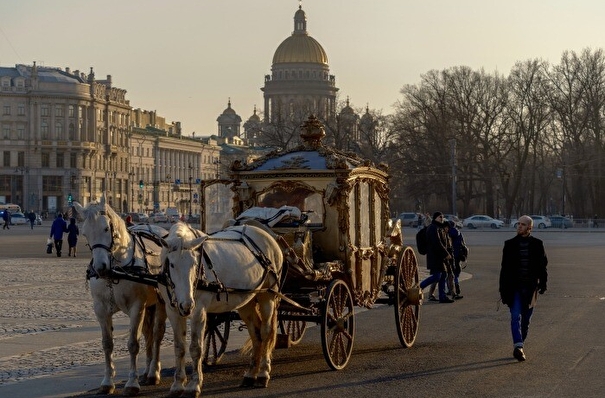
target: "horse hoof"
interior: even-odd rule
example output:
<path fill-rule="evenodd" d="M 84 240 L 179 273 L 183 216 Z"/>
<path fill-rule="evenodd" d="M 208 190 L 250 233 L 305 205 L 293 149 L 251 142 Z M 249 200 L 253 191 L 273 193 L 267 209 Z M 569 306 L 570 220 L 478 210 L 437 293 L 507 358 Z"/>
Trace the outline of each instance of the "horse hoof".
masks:
<path fill-rule="evenodd" d="M 156 377 L 146 377 L 144 381 L 144 385 L 146 385 L 151 386 L 160 384 L 160 378 Z"/>
<path fill-rule="evenodd" d="M 125 387 L 123 391 L 123 395 L 126 396 L 135 396 L 139 394 L 140 390 L 140 388 L 134 387 Z"/>
<path fill-rule="evenodd" d="M 115 390 L 115 386 L 111 385 L 103 385 L 101 386 L 100 386 L 97 392 L 98 395 L 108 395 L 113 394 Z"/>
<path fill-rule="evenodd" d="M 268 377 L 258 377 L 255 383 L 254 387 L 257 388 L 266 388 L 268 387 L 269 379 Z"/>
<path fill-rule="evenodd" d="M 249 377 L 244 377 L 241 384 L 240 383 L 240 387 L 245 388 L 250 388 L 254 387 L 255 383 L 255 378 Z"/>

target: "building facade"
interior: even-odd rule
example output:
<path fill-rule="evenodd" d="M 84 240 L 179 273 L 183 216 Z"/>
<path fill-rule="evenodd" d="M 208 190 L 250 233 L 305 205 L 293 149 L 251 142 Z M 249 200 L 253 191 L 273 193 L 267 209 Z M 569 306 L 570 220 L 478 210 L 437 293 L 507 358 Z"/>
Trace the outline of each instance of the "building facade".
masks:
<path fill-rule="evenodd" d="M 72 200 L 85 204 L 104 196 L 117 212 L 162 210 L 168 207 L 180 207 L 185 214 L 194 209 L 193 183 L 211 174 L 213 160 L 218 159 L 220 148 L 214 144 L 182 136 L 179 123 L 167 123 L 153 112 L 134 110 L 126 98 L 126 90 L 113 87 L 110 74 L 103 80 L 97 80 L 92 67 L 88 74 L 61 68 L 40 67 L 35 64 L 0 68 L 0 143 L 0 202 L 19 204 L 23 210 L 50 214 L 66 210 Z M 180 184 L 187 182 L 187 188 Z"/>

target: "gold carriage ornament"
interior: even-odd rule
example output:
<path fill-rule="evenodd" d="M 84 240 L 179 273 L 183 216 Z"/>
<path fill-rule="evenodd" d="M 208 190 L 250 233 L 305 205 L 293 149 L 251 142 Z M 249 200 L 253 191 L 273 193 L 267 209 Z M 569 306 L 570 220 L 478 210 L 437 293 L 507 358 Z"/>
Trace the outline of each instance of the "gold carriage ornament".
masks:
<path fill-rule="evenodd" d="M 202 196 L 227 198 L 231 205 L 224 205 L 224 218 L 212 224 L 211 219 L 217 215 L 209 205 L 202 207 L 202 230 L 211 232 L 221 228 L 227 218 L 235 219 L 250 209 L 293 207 L 299 209 L 303 217 L 299 220 L 286 220 L 271 227 L 271 231 L 280 236 L 285 243 L 288 258 L 295 258 L 282 285 L 282 292 L 285 296 L 299 298 L 303 292 L 314 291 L 326 305 L 326 312 L 332 309 L 340 314 L 337 321 L 329 335 L 324 336 L 324 355 L 333 369 L 342 369 L 348 360 L 352 338 L 348 334 L 354 334 L 352 305 L 370 308 L 377 303 L 394 304 L 397 329 L 402 345 L 409 348 L 413 345 L 417 333 L 422 292 L 418 285 L 418 267 L 413 248 L 404 247 L 400 224 L 393 224 L 390 218 L 388 165 L 382 163 L 377 165 L 351 152 L 345 152 L 324 144 L 326 134 L 323 124 L 312 114 L 301 127 L 301 145 L 285 151 L 274 151 L 248 164 L 237 162 L 231 166 L 231 186 L 220 193 L 211 186 L 203 186 Z M 305 319 L 310 319 L 308 313 L 281 302 L 280 311 L 288 311 L 289 321 L 300 327 L 302 321 L 296 319 L 296 314 L 305 313 Z M 344 354 L 329 353 L 330 339 L 339 337 L 349 344 Z M 318 314 L 318 323 L 322 323 L 322 314 Z M 303 306 L 314 301 L 305 299 Z M 347 316 L 351 317 L 350 322 L 343 320 Z"/>

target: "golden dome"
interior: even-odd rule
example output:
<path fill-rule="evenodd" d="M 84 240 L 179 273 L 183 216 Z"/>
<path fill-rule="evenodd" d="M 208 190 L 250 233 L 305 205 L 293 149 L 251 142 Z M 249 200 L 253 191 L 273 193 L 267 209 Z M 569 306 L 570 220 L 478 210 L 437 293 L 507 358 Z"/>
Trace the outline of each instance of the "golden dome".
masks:
<path fill-rule="evenodd" d="M 326 53 L 322 46 L 315 39 L 308 35 L 306 28 L 306 15 L 300 6 L 295 14 L 294 19 L 294 30 L 291 36 L 284 40 L 278 47 L 274 54 L 273 60 L 273 64 L 284 63 L 311 63 L 328 64 L 328 58 Z"/>

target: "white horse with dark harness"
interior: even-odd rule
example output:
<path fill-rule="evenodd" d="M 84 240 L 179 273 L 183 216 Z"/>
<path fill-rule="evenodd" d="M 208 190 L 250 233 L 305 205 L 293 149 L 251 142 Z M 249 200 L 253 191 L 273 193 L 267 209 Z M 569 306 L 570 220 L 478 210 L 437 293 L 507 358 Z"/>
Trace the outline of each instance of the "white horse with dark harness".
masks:
<path fill-rule="evenodd" d="M 114 345 L 112 316 L 120 310 L 129 316 L 129 329 L 128 349 L 130 356 L 130 366 L 129 375 L 123 393 L 130 396 L 138 394 L 140 390 L 137 367 L 137 357 L 139 352 L 141 332 L 145 335 L 146 347 L 146 384 L 158 384 L 160 380 L 160 345 L 164 335 L 166 324 L 166 309 L 157 291 L 157 279 L 153 279 L 153 274 L 159 274 L 159 244 L 154 242 L 166 235 L 167 231 L 159 227 L 146 225 L 133 227 L 129 230 L 122 219 L 106 204 L 103 196 L 100 203 L 92 203 L 85 207 L 74 201 L 78 217 L 84 220 L 81 231 L 91 249 L 92 257 L 87 273 L 87 277 L 93 301 L 94 311 L 100 325 L 102 334 L 102 344 L 105 357 L 105 373 L 98 393 L 111 394 L 115 389 L 115 370 L 112 354 Z"/>
<path fill-rule="evenodd" d="M 276 240 L 265 230 L 252 226 L 241 226 L 233 227 L 208 235 L 193 229 L 183 223 L 177 223 L 171 229 L 169 235 L 164 241 L 161 256 L 163 266 L 160 287 L 160 291 L 166 302 L 171 304 L 166 306 L 169 318 L 174 332 L 176 368 L 170 396 L 184 395 L 196 397 L 201 393 L 203 380 L 202 363 L 204 347 L 202 343 L 207 321 L 207 313 L 222 313 L 237 310 L 247 327 L 252 345 L 250 366 L 244 376 L 242 386 L 267 386 L 270 376 L 272 352 L 275 346 L 277 323 L 278 292 L 283 262 L 283 254 Z M 190 353 L 193 363 L 193 372 L 187 385 L 184 358 L 187 316 L 191 318 L 191 336 Z"/>

